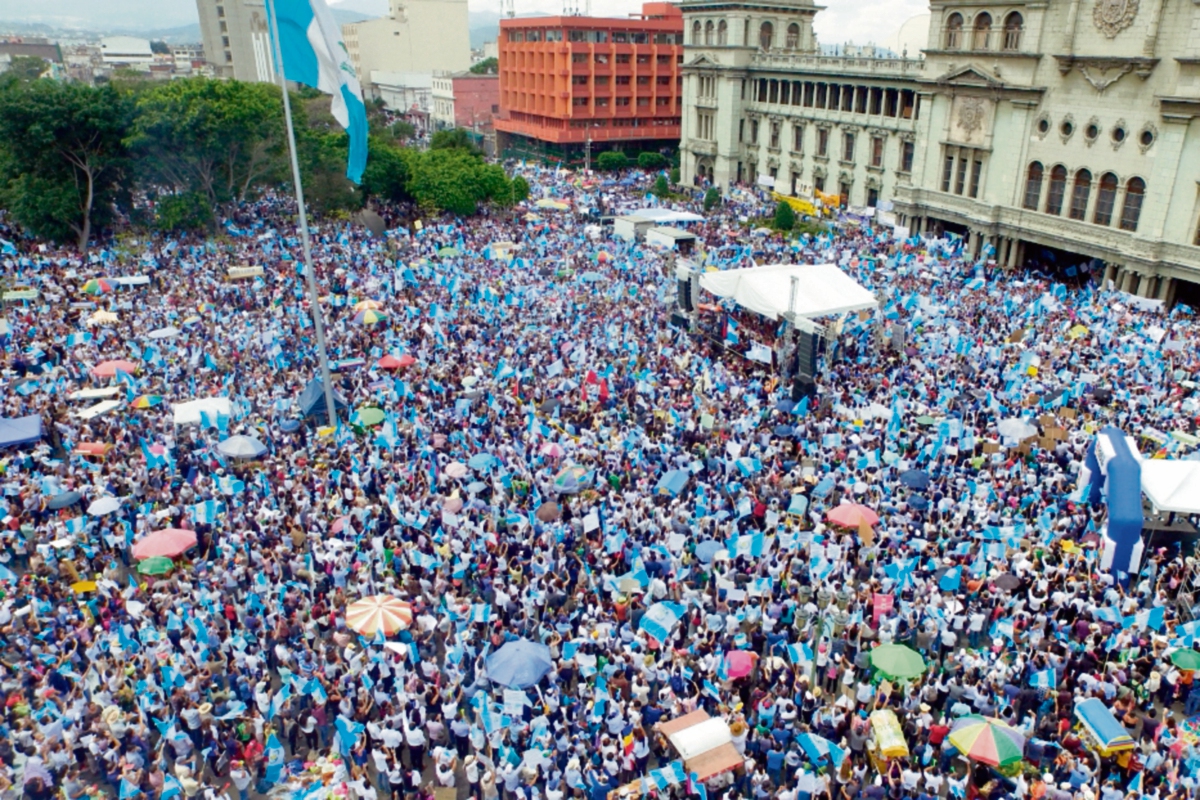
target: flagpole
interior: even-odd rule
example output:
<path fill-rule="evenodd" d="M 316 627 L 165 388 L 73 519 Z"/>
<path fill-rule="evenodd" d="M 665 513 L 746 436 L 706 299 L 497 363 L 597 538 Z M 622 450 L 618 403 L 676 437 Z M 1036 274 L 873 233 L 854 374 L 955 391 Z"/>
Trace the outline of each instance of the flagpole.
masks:
<path fill-rule="evenodd" d="M 293 182 L 298 209 L 306 277 L 311 309 L 310 314 L 314 325 L 329 426 L 336 427 L 337 423 L 333 388 L 327 353 L 323 319 L 321 313 L 315 271 L 312 263 L 310 237 L 294 133 L 290 102 L 277 22 L 273 0 L 266 0 L 273 46 L 281 86 Z"/>

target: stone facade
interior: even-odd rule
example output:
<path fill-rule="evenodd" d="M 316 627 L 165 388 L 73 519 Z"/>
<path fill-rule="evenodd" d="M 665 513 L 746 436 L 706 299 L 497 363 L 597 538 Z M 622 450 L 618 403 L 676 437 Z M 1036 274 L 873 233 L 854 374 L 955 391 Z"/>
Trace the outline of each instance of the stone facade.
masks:
<path fill-rule="evenodd" d="M 343 38 L 352 64 L 364 84 L 370 84 L 373 72 L 414 73 L 454 72 L 467 69 L 471 63 L 467 6 L 466 0 L 391 0 L 387 17 L 342 25 Z M 376 87 L 364 86 L 365 91 L 374 95 Z"/>
<path fill-rule="evenodd" d="M 773 176 L 780 192 L 803 192 L 811 185 L 857 206 L 893 200 L 899 224 L 913 231 L 949 230 L 968 235 L 973 253 L 991 244 L 999 264 L 1020 264 L 1031 244 L 1102 259 L 1119 285 L 1138 294 L 1173 300 L 1176 278 L 1200 282 L 1200 60 L 1193 43 L 1200 40 L 1200 2 L 1168 3 L 1164 0 L 1047 0 L 996 5 L 977 1 L 933 3 L 925 58 L 847 58 L 820 56 L 810 24 L 820 9 L 808 2 L 685 0 L 685 66 L 682 167 L 684 181 L 706 178 L 721 186 Z"/>

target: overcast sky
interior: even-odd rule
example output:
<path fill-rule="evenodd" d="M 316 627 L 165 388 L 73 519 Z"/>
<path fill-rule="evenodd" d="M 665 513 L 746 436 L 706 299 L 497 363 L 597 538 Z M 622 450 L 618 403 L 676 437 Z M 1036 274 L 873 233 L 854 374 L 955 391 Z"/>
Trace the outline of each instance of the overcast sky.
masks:
<path fill-rule="evenodd" d="M 197 22 L 196 0 L 35 0 L 0 0 L 0 20 L 40 21 L 62 25 L 123 26 L 142 28 L 167 28 Z M 927 10 L 928 0 L 825 0 L 827 7 L 816 16 L 816 27 L 819 39 L 825 44 L 885 42 L 894 36 L 904 21 Z M 591 0 L 592 14 L 621 16 L 640 10 L 641 0 Z M 562 5 L 555 0 L 515 0 L 517 13 L 561 11 Z M 344 0 L 335 4 L 361 11 L 381 13 L 387 9 L 387 0 Z M 470 0 L 471 11 L 499 10 L 500 0 Z"/>

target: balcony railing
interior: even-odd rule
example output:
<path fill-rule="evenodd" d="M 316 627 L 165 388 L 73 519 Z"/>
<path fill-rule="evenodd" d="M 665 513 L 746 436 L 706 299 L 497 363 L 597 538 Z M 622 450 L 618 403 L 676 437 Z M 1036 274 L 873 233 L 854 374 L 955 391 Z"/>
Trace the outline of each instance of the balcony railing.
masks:
<path fill-rule="evenodd" d="M 752 55 L 751 60 L 752 66 L 762 68 L 775 68 L 792 70 L 807 69 L 816 71 L 847 72 L 867 74 L 903 75 L 923 72 L 925 60 L 909 58 L 872 58 L 825 56 L 780 52 L 759 52 Z"/>

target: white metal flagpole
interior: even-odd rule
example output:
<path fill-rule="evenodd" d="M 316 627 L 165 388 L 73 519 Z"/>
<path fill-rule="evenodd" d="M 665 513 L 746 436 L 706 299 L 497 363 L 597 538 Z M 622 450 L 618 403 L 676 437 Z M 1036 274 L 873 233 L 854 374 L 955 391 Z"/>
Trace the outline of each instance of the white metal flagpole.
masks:
<path fill-rule="evenodd" d="M 278 27 L 273 0 L 266 0 L 272 41 L 281 87 L 293 181 L 298 210 L 311 315 L 314 325 L 329 425 L 336 428 L 337 423 L 334 393 L 328 359 L 324 329 L 315 271 L 312 263 L 310 237 L 293 126 L 291 110 Z"/>

